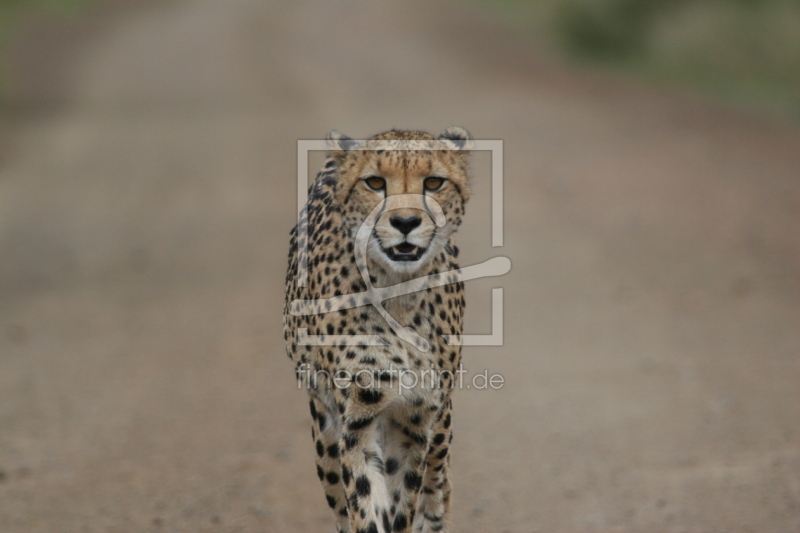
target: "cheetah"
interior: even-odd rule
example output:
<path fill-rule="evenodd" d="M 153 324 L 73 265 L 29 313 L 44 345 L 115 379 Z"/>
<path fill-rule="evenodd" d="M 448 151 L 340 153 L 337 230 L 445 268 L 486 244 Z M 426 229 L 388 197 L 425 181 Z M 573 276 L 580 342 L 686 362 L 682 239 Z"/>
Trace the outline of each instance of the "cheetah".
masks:
<path fill-rule="evenodd" d="M 461 127 L 449 127 L 436 137 L 421 131 L 392 130 L 358 142 L 334 130 L 327 137 L 329 150 L 323 167 L 309 189 L 309 199 L 291 235 L 284 318 L 284 339 L 300 385 L 309 393 L 317 473 L 334 516 L 338 533 L 445 532 L 449 529 L 451 484 L 450 478 L 451 396 L 461 358 L 460 343 L 446 341 L 461 336 L 465 303 L 463 282 L 458 276 L 458 249 L 453 240 L 470 195 L 469 164 L 472 136 Z M 379 303 L 373 293 L 406 286 L 406 291 L 383 292 Z M 305 304 L 311 305 L 311 311 L 299 309 Z"/>

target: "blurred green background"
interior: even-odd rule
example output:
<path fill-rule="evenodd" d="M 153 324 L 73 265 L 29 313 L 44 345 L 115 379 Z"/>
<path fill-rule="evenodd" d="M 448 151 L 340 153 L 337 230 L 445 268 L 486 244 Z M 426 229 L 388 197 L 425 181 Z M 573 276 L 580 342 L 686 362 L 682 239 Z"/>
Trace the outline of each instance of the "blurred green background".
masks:
<path fill-rule="evenodd" d="M 652 81 L 691 90 L 731 105 L 755 108 L 800 119 L 800 0 L 472 0 L 475 6 L 486 11 L 486 16 L 498 16 L 528 39 L 531 45 L 552 56 L 621 68 Z M 0 46 L 7 43 L 16 22 L 33 12 L 42 15 L 73 16 L 100 0 L 0 0 Z M 8 91 L 8 67 L 4 64 L 0 78 Z"/>
<path fill-rule="evenodd" d="M 14 42 L 14 37 L 24 25 L 32 19 L 74 17 L 79 16 L 100 0 L 0 0 L 0 101 L 15 89 L 13 68 L 9 55 Z"/>
<path fill-rule="evenodd" d="M 759 108 L 800 119 L 800 0 L 606 0 L 481 0 L 475 3 L 488 11 L 497 11 L 532 43 L 549 53 L 577 60 L 615 66 L 658 82 L 698 91 L 709 97 L 734 105 Z"/>
<path fill-rule="evenodd" d="M 96 4 L 98 0 L 0 0 L 0 35 L 3 39 L 3 44 L 7 44 L 8 37 L 12 35 L 15 27 L 24 17 L 37 16 L 74 16 L 92 4 Z"/>

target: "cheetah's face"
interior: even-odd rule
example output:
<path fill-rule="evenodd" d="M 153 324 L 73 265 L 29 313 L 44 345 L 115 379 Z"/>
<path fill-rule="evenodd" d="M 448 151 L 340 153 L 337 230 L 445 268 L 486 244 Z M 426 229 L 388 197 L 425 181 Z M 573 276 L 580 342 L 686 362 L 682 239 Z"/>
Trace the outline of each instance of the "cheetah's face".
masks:
<path fill-rule="evenodd" d="M 340 150 L 331 152 L 337 160 L 338 175 L 336 193 L 346 229 L 354 237 L 370 214 L 385 198 L 398 195 L 399 204 L 379 214 L 368 243 L 368 256 L 390 272 L 409 275 L 418 271 L 440 253 L 460 224 L 470 192 L 468 180 L 468 152 L 463 149 L 472 139 L 462 128 L 449 128 L 436 139 L 423 132 L 390 132 L 376 136 L 367 141 L 367 148 L 375 141 L 387 141 L 368 150 L 354 150 L 345 144 L 350 140 L 334 131 L 328 137 Z M 445 219 L 444 225 L 438 227 L 435 221 L 436 208 L 435 203 L 440 207 Z M 439 147 L 452 147 L 452 150 L 427 150 L 431 145 Z"/>

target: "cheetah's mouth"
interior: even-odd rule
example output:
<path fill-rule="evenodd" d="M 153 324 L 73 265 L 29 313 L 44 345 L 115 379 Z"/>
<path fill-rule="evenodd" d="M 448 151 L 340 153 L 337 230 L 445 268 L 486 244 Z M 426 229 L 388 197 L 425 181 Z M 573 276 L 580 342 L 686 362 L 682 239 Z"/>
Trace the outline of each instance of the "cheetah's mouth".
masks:
<path fill-rule="evenodd" d="M 406 242 L 384 249 L 384 251 L 389 258 L 394 261 L 411 262 L 419 260 L 424 253 L 425 249 Z"/>

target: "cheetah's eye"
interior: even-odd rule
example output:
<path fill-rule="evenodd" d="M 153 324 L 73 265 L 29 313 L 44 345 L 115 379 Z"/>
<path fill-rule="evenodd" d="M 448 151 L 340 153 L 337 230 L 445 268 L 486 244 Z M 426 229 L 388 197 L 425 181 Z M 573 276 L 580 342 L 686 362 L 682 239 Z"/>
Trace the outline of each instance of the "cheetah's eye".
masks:
<path fill-rule="evenodd" d="M 375 176 L 371 176 L 363 179 L 363 181 L 367 184 L 370 189 L 377 191 L 382 191 L 386 188 L 386 183 L 384 179 L 380 177 Z"/>
<path fill-rule="evenodd" d="M 433 192 L 438 190 L 444 185 L 445 179 L 438 177 L 429 177 L 424 180 L 424 186 L 427 191 Z"/>

